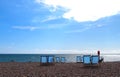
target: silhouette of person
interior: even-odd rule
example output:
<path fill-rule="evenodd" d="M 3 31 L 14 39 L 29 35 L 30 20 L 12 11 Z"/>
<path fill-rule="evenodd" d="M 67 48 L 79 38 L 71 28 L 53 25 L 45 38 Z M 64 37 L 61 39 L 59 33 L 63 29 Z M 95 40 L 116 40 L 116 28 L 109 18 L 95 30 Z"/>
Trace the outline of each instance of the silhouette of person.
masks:
<path fill-rule="evenodd" d="M 100 51 L 98 50 L 97 54 L 98 52 L 98 56 L 100 56 Z"/>

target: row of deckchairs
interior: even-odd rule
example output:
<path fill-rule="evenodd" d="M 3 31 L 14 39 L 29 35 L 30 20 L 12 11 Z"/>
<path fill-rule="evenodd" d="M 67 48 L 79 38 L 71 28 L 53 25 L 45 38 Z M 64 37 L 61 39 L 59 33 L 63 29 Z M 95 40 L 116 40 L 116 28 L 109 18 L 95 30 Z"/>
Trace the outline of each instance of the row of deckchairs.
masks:
<path fill-rule="evenodd" d="M 86 64 L 98 64 L 100 59 L 101 58 L 97 55 L 91 55 L 93 56 L 89 55 L 84 55 L 83 58 L 83 63 Z"/>
<path fill-rule="evenodd" d="M 56 63 L 62 62 L 62 63 L 66 62 L 66 58 L 64 57 L 57 57 L 50 55 L 48 56 L 41 56 L 40 58 L 40 62 L 43 63 L 47 63 L 58 62 Z"/>
<path fill-rule="evenodd" d="M 99 64 L 100 60 L 100 56 L 96 55 L 83 55 L 83 57 L 79 56 L 76 57 L 76 62 L 80 63 L 78 62 L 80 62 L 86 65 L 93 64 Z M 65 63 L 66 62 L 66 58 L 64 57 L 56 57 L 53 55 L 49 55 L 47 56 L 41 56 L 40 58 L 40 62 L 44 64 L 47 63 L 55 63 L 53 62 L 60 63 Z"/>

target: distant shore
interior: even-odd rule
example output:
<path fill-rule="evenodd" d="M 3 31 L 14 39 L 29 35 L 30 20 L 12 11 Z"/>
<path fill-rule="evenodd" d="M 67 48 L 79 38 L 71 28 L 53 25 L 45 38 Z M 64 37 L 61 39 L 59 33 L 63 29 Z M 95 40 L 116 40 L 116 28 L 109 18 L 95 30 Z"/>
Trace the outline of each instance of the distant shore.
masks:
<path fill-rule="evenodd" d="M 87 66 L 87 67 L 85 66 L 81 63 L 56 63 L 55 65 L 47 66 L 40 66 L 40 63 L 38 62 L 0 62 L 0 77 L 120 77 L 120 62 L 106 62 L 99 64 L 101 65 L 95 66 Z"/>

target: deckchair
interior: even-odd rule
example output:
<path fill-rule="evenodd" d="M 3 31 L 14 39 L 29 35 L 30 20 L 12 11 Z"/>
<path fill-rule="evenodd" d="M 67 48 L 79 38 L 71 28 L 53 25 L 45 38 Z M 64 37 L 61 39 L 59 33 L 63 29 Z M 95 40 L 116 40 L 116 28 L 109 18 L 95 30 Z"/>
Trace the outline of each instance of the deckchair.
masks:
<path fill-rule="evenodd" d="M 90 64 L 91 64 L 91 55 L 83 55 L 83 64 L 87 65 Z"/>
<path fill-rule="evenodd" d="M 98 64 L 99 62 L 99 56 L 97 55 L 92 55 L 91 58 L 91 64 Z"/>
<path fill-rule="evenodd" d="M 78 63 L 82 62 L 81 56 L 76 56 L 76 62 Z"/>
<path fill-rule="evenodd" d="M 48 55 L 46 56 L 40 56 L 40 65 L 46 66 L 50 65 L 54 65 L 54 56 Z"/>

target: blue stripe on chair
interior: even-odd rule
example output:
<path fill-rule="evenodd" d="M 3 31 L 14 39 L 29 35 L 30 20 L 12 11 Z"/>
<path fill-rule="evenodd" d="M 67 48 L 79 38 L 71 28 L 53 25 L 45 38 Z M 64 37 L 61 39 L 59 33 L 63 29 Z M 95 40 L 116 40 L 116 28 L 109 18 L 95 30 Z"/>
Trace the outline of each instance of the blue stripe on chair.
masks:
<path fill-rule="evenodd" d="M 86 64 L 91 64 L 91 56 L 89 55 L 84 55 L 83 58 L 83 63 Z"/>
<path fill-rule="evenodd" d="M 95 55 L 91 56 L 91 63 L 94 64 L 98 64 L 99 60 L 99 56 L 98 55 Z"/>

